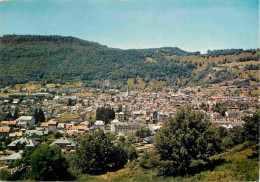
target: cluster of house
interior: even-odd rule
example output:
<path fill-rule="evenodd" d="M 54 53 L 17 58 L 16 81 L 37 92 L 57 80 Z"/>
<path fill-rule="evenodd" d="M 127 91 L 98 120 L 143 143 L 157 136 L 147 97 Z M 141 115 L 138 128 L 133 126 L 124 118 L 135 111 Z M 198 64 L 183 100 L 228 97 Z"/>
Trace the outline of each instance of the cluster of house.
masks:
<path fill-rule="evenodd" d="M 35 120 L 33 116 L 22 116 L 17 119 L 13 121 L 2 121 L 0 124 L 1 125 L 0 130 L 0 136 L 6 136 L 11 137 L 20 136 L 21 129 L 25 129 L 29 126 L 31 126 L 35 125 Z"/>
<path fill-rule="evenodd" d="M 1 110 L 14 112 L 16 108 L 20 110 L 20 115 L 30 115 L 31 112 L 40 105 L 46 117 L 53 118 L 59 121 L 76 121 L 83 122 L 82 118 L 63 118 L 63 113 L 79 113 L 83 115 L 90 112 L 94 112 L 97 108 L 105 105 L 109 105 L 116 111 L 121 107 L 123 112 L 132 112 L 129 118 L 129 121 L 136 119 L 140 121 L 144 121 L 147 123 L 152 123 L 158 121 L 163 121 L 164 117 L 173 116 L 177 109 L 190 103 L 194 108 L 198 108 L 201 102 L 209 103 L 211 105 L 217 102 L 228 102 L 236 101 L 250 103 L 255 103 L 258 99 L 254 97 L 247 97 L 243 96 L 239 97 L 225 96 L 208 96 L 208 94 L 200 92 L 197 93 L 186 91 L 190 89 L 186 89 L 175 87 L 166 88 L 167 92 L 134 91 L 130 91 L 129 89 L 124 93 L 114 89 L 109 89 L 104 91 L 84 88 L 85 87 L 73 88 L 49 88 L 47 89 L 43 87 L 35 91 L 36 93 L 15 93 L 8 95 L 14 99 L 12 100 L 8 100 L 0 101 Z M 83 94 L 88 93 L 90 94 L 83 96 L 72 96 L 72 94 Z M 67 104 L 70 99 L 70 105 Z"/>
<path fill-rule="evenodd" d="M 243 122 L 242 118 L 246 114 L 252 113 L 256 111 L 255 103 L 259 103 L 256 97 L 230 97 L 226 96 L 212 97 L 200 92 L 196 93 L 175 87 L 169 87 L 166 92 L 132 91 L 128 88 L 126 92 L 120 92 L 117 90 L 112 89 L 105 91 L 88 90 L 88 92 L 82 88 L 54 88 L 47 90 L 39 90 L 44 92 L 30 94 L 22 93 L 14 93 L 10 96 L 14 99 L 0 101 L 0 114 L 4 111 L 8 111 L 12 113 L 19 108 L 19 115 L 24 115 L 13 121 L 1 121 L 0 136 L 13 137 L 21 137 L 7 146 L 11 150 L 16 150 L 21 145 L 28 147 L 36 147 L 40 142 L 30 138 L 34 135 L 39 136 L 47 135 L 51 132 L 58 132 L 65 136 L 69 136 L 87 133 L 92 133 L 100 129 L 106 132 L 110 131 L 116 133 L 119 137 L 133 133 L 141 127 L 146 127 L 150 129 L 153 135 L 160 129 L 165 118 L 174 116 L 178 108 L 184 107 L 189 104 L 196 110 L 200 110 L 209 116 L 210 120 L 213 124 L 220 125 L 229 128 L 236 126 L 242 126 Z M 201 110 L 200 105 L 202 102 L 206 103 L 211 107 L 218 102 L 229 102 L 236 101 L 248 103 L 252 103 L 252 107 L 247 108 L 242 111 L 237 108 L 232 109 L 227 111 L 224 116 L 210 110 L 208 111 Z M 89 113 L 95 113 L 96 108 L 108 105 L 116 111 L 115 118 L 110 124 L 105 124 L 104 121 L 98 120 L 92 123 L 80 116 Z M 47 122 L 42 123 L 37 128 L 35 125 L 35 119 L 31 116 L 34 110 L 39 107 L 43 110 L 46 118 L 52 118 Z M 63 137 L 51 143 L 58 145 L 64 149 L 76 147 L 77 143 L 68 137 Z M 5 159 L 9 161 L 15 158 L 20 158 L 19 154 L 15 153 Z M 74 114 L 77 113 L 78 117 L 68 118 L 70 117 L 63 117 L 64 113 Z M 90 93 L 83 96 L 70 96 L 74 93 Z M 36 129 L 28 129 L 33 125 Z M 152 137 L 145 139 L 149 142 Z M 64 93 L 69 93 L 69 96 Z"/>
<path fill-rule="evenodd" d="M 37 146 L 40 142 L 35 139 L 34 139 L 27 137 L 22 137 L 12 142 L 7 146 L 10 149 L 8 150 L 13 150 L 15 151 L 19 149 L 20 146 L 21 148 L 20 149 L 24 149 L 24 147 L 28 148 L 32 148 L 37 147 Z M 65 149 L 69 147 L 73 149 L 74 148 L 77 146 L 77 142 L 73 141 L 71 138 L 63 137 L 51 143 L 50 146 L 55 145 L 57 145 L 63 149 Z M 21 152 L 15 152 L 13 153 L 4 159 L 6 165 L 8 165 L 12 163 L 12 162 L 21 158 L 22 156 Z"/>
<path fill-rule="evenodd" d="M 31 148 L 36 147 L 40 142 L 40 138 L 37 139 L 38 136 L 42 136 L 47 135 L 51 132 L 58 132 L 64 135 L 49 145 L 57 145 L 64 149 L 74 149 L 78 143 L 65 135 L 65 134 L 72 135 L 82 134 L 96 131 L 99 129 L 106 131 L 104 132 L 111 131 L 115 133 L 119 136 L 123 136 L 130 133 L 134 133 L 141 126 L 145 126 L 145 124 L 138 123 L 134 122 L 125 122 L 121 121 L 121 122 L 117 119 L 113 120 L 110 124 L 106 125 L 103 121 L 97 120 L 90 128 L 88 122 L 83 122 L 76 126 L 73 122 L 69 123 L 59 123 L 55 120 L 51 120 L 47 122 L 41 123 L 40 127 L 36 127 L 36 129 L 31 130 L 26 128 L 30 126 L 35 124 L 34 118 L 29 116 L 25 117 L 23 116 L 14 121 L 1 121 L 0 134 L 2 136 L 11 137 L 15 137 L 19 138 L 15 140 L 8 145 L 7 144 L 7 148 L 12 151 L 18 151 L 26 147 Z M 14 153 L 4 159 L 6 164 L 11 164 L 12 161 L 16 160 L 21 158 L 21 153 Z M 156 124 L 152 124 L 150 127 L 154 134 L 159 128 Z M 21 126 L 17 124 L 21 121 L 27 123 Z M 36 139 L 33 139 L 32 138 L 34 134 L 36 137 Z"/>
<path fill-rule="evenodd" d="M 252 97 L 207 96 L 209 95 L 200 92 L 196 93 L 192 92 L 176 87 L 169 87 L 166 92 L 133 91 L 129 89 L 125 92 L 120 92 L 117 90 L 111 89 L 104 92 L 100 91 L 97 95 L 94 90 L 88 90 L 89 95 L 80 97 L 74 96 L 69 96 L 63 93 L 86 93 L 87 91 L 82 88 L 50 88 L 47 93 L 41 91 L 47 91 L 47 89 L 39 90 L 31 95 L 27 94 L 24 98 L 25 93 L 9 95 L 13 98 L 12 102 L 6 99 L 0 103 L 2 110 L 8 110 L 13 113 L 15 109 L 19 109 L 21 115 L 32 114 L 33 111 L 40 106 L 44 113 L 46 118 L 54 118 L 47 123 L 42 123 L 40 127 L 41 128 L 45 129 L 44 132 L 55 130 L 57 128 L 71 134 L 90 132 L 94 131 L 99 128 L 103 128 L 104 130 L 119 131 L 123 131 L 127 133 L 131 133 L 136 128 L 140 125 L 146 124 L 146 126 L 162 122 L 164 118 L 174 116 L 177 109 L 183 107 L 188 104 L 192 105 L 194 109 L 200 110 L 200 104 L 203 102 L 209 104 L 210 107 L 218 102 L 225 102 L 236 101 L 248 103 L 256 103 L 258 98 Z M 87 129 L 87 125 L 81 124 L 84 126 L 74 126 L 73 122 L 78 123 L 88 122 L 79 116 L 89 113 L 95 113 L 96 109 L 107 104 L 116 111 L 121 108 L 122 112 L 116 113 L 116 118 L 119 122 L 111 123 L 111 126 L 105 126 L 101 123 L 97 123 Z M 220 125 L 222 124 L 230 127 L 243 124 L 242 117 L 245 114 L 237 109 L 228 111 L 225 117 L 211 111 L 204 112 L 209 115 L 212 123 Z M 14 126 L 26 129 L 30 125 L 34 125 L 35 121 L 31 116 L 23 116 L 9 123 L 1 123 L 1 126 Z M 78 113 L 78 117 L 71 118 L 63 117 L 64 113 Z M 2 130 L 1 135 L 6 135 L 14 132 L 4 128 Z M 61 93 L 58 95 L 54 95 L 51 93 Z M 238 113 L 240 114 L 228 114 L 234 112 Z M 67 104 L 70 99 L 70 105 Z M 51 100 L 50 96 L 54 96 Z M 22 97 L 19 99 L 16 97 Z M 65 122 L 68 124 L 63 124 Z"/>

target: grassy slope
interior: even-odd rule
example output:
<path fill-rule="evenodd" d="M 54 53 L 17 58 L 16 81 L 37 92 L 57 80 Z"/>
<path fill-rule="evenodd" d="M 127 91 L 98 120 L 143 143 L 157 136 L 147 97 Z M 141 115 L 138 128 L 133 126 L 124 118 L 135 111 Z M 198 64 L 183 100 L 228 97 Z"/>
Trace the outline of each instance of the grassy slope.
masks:
<path fill-rule="evenodd" d="M 196 70 L 193 71 L 197 73 L 199 72 L 206 68 L 206 67 L 208 63 L 214 63 L 218 66 L 226 67 L 241 66 L 246 66 L 247 64 L 251 64 L 255 65 L 259 64 L 259 61 L 249 60 L 250 61 L 241 62 L 237 62 L 236 59 L 243 58 L 249 56 L 253 56 L 253 54 L 251 53 L 240 53 L 242 54 L 234 55 L 221 55 L 217 57 L 210 57 L 210 58 L 195 56 L 196 55 L 186 56 L 166 56 L 166 59 L 170 61 L 178 60 L 183 61 L 192 61 L 193 63 L 197 63 L 202 65 L 200 66 L 198 66 Z M 246 79 L 248 79 L 249 71 L 239 70 L 234 69 L 231 71 L 237 73 L 241 72 L 242 76 Z M 259 71 L 257 70 L 250 70 L 250 74 L 255 78 L 258 78 L 259 76 Z M 226 60 L 227 60 L 231 61 L 230 63 L 220 64 L 219 65 L 219 61 Z M 222 69 L 215 67 L 213 69 L 218 71 Z M 259 58 L 259 52 L 257 55 L 258 55 Z"/>
<path fill-rule="evenodd" d="M 258 180 L 259 176 L 259 156 L 254 156 L 255 152 L 251 148 L 243 149 L 245 145 L 239 145 L 228 151 L 215 156 L 213 157 L 218 158 L 225 159 L 225 162 L 221 165 L 217 167 L 212 171 L 208 171 L 202 172 L 192 177 L 187 179 L 187 181 L 254 181 Z"/>
<path fill-rule="evenodd" d="M 193 176 L 187 177 L 175 177 L 177 178 L 169 177 L 157 177 L 153 171 L 140 168 L 138 164 L 129 164 L 126 168 L 119 170 L 115 172 L 109 172 L 105 174 L 101 175 L 81 175 L 77 180 L 83 181 L 87 180 L 92 181 L 255 181 L 259 179 L 259 157 L 252 147 L 246 148 L 246 144 L 242 144 L 235 147 L 227 151 L 218 155 L 213 156 L 212 158 L 217 159 L 223 159 L 226 161 L 218 166 L 213 170 L 204 171 Z"/>

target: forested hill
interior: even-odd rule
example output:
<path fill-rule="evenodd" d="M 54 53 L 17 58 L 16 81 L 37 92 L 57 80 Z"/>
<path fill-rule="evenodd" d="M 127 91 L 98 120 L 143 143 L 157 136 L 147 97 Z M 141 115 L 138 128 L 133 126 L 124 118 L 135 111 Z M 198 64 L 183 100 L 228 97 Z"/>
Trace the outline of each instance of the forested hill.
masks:
<path fill-rule="evenodd" d="M 53 36 L 13 35 L 4 35 L 0 40 L 0 85 L 2 86 L 31 81 L 38 81 L 46 83 L 56 83 L 70 81 L 81 81 L 89 86 L 98 86 L 102 84 L 103 80 L 109 80 L 110 85 L 115 85 L 120 87 L 126 85 L 129 78 L 142 78 L 144 83 L 155 82 L 164 82 L 164 84 L 177 84 L 181 85 L 194 84 L 200 84 L 205 82 L 200 79 L 202 72 L 207 75 L 211 72 L 215 75 L 215 71 L 210 69 L 213 65 L 215 57 L 219 57 L 218 52 L 214 51 L 203 55 L 198 52 L 186 52 L 176 47 L 172 48 L 170 47 L 147 49 L 135 49 L 125 50 L 110 48 L 106 46 L 72 37 Z M 257 59 L 258 54 L 255 49 L 246 51 L 233 49 L 229 50 L 220 51 L 220 56 L 230 55 L 230 51 L 236 55 L 237 59 L 246 57 L 246 61 L 251 61 Z M 226 79 L 232 79 L 236 77 L 236 73 L 228 73 L 229 77 L 223 76 Z M 224 58 L 217 61 L 224 61 Z"/>
<path fill-rule="evenodd" d="M 87 41 L 75 38 L 70 36 L 66 37 L 58 36 L 45 36 L 25 35 L 21 36 L 15 35 L 5 35 L 2 37 L 0 37 L 0 43 L 5 44 L 9 44 L 9 45 L 22 43 L 42 42 L 46 42 L 46 41 L 55 43 L 60 44 L 68 43 L 72 45 L 85 46 L 99 48 L 105 48 L 107 47 L 99 44 L 99 43 Z"/>

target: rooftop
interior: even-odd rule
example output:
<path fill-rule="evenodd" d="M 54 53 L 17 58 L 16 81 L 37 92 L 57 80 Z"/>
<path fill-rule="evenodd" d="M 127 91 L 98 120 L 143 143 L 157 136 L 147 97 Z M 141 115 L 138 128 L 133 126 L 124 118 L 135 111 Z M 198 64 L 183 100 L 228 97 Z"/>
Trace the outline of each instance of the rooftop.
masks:
<path fill-rule="evenodd" d="M 0 132 L 9 132 L 10 131 L 10 127 L 0 127 Z"/>

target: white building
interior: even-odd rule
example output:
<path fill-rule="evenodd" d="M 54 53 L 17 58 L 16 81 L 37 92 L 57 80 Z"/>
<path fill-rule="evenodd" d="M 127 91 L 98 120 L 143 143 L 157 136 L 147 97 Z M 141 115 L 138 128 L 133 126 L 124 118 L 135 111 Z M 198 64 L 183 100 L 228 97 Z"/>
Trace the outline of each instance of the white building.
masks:
<path fill-rule="evenodd" d="M 4 159 L 5 160 L 5 164 L 8 165 L 12 163 L 14 161 L 22 158 L 22 155 L 19 153 L 14 153 Z"/>
<path fill-rule="evenodd" d="M 140 126 L 138 123 L 130 122 L 118 122 L 118 120 L 115 120 L 111 122 L 111 132 L 117 133 L 121 133 L 126 134 L 137 132 L 135 131 L 138 130 Z"/>
<path fill-rule="evenodd" d="M 27 122 L 28 125 L 35 125 L 35 120 L 33 116 L 23 116 L 19 117 L 16 121 L 18 121 L 18 123 L 21 122 Z"/>
<path fill-rule="evenodd" d="M 103 121 L 101 120 L 97 120 L 94 124 L 94 125 L 103 126 L 105 125 Z"/>

